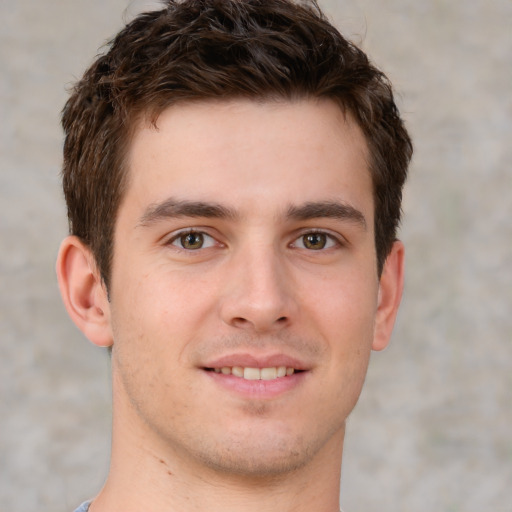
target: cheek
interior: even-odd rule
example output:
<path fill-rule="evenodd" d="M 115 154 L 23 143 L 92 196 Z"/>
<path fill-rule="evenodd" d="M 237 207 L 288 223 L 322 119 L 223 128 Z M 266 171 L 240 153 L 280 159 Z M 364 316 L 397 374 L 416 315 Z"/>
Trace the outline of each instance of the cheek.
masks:
<path fill-rule="evenodd" d="M 324 285 L 322 294 L 312 298 L 310 311 L 314 329 L 318 329 L 319 334 L 324 341 L 330 354 L 328 366 L 325 370 L 327 381 L 334 385 L 325 387 L 324 392 L 332 394 L 331 399 L 336 400 L 342 400 L 349 408 L 347 412 L 355 405 L 363 384 L 369 360 L 373 338 L 374 326 L 377 303 L 377 286 L 370 281 L 362 279 L 360 275 L 354 275 L 350 277 L 334 279 Z"/>
<path fill-rule="evenodd" d="M 365 277 L 362 272 L 341 272 L 331 275 L 319 285 L 306 287 L 304 291 L 309 291 L 308 303 L 316 324 L 327 339 L 336 340 L 345 345 L 347 349 L 357 349 L 360 343 L 353 343 L 357 340 L 371 344 L 377 307 L 378 285 Z"/>
<path fill-rule="evenodd" d="M 180 363 L 183 351 L 195 338 L 208 317 L 212 306 L 209 293 L 206 288 L 207 283 L 187 278 L 185 272 L 169 271 L 159 268 L 143 275 L 137 280 L 133 274 L 117 280 L 126 285 L 113 296 L 113 320 L 115 335 L 115 343 L 128 347 L 140 356 L 141 352 L 165 360 L 167 365 L 173 366 Z"/>

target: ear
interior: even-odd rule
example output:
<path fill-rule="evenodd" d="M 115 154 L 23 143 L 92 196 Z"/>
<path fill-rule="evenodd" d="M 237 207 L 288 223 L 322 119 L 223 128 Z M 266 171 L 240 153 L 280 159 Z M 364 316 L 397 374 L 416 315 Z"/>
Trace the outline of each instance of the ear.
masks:
<path fill-rule="evenodd" d="M 385 349 L 389 342 L 402 296 L 404 277 L 404 248 L 403 243 L 399 241 L 395 241 L 387 258 L 380 278 L 377 310 L 372 349 L 377 351 Z"/>
<path fill-rule="evenodd" d="M 91 342 L 98 346 L 106 347 L 113 345 L 113 339 L 110 322 L 110 307 L 107 291 L 99 273 L 93 254 L 87 246 L 78 238 L 74 236 L 70 236 L 63 241 L 60 247 L 56 268 L 61 295 L 69 316 L 77 326 Z"/>

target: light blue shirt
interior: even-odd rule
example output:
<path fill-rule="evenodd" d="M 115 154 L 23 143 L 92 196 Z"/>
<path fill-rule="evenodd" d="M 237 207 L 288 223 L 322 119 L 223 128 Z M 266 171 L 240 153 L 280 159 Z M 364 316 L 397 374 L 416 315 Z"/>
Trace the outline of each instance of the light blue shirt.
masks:
<path fill-rule="evenodd" d="M 74 511 L 77 512 L 87 512 L 91 503 L 91 501 L 87 501 L 83 503 Z"/>

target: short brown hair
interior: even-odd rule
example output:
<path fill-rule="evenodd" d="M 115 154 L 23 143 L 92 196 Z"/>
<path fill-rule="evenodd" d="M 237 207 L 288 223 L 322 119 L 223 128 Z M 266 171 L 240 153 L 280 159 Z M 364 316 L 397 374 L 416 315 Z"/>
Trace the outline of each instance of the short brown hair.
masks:
<path fill-rule="evenodd" d="M 288 0 L 167 0 L 162 10 L 139 15 L 110 42 L 108 51 L 99 57 L 76 85 L 63 111 L 62 121 L 65 132 L 63 180 L 70 230 L 91 248 L 105 284 L 109 285 L 114 227 L 117 213 L 126 185 L 125 157 L 132 132 L 142 117 L 154 122 L 165 108 L 177 102 L 205 99 L 244 98 L 267 99 L 330 98 L 352 114 L 365 135 L 369 150 L 375 209 L 375 240 L 379 275 L 396 236 L 401 214 L 402 190 L 412 152 L 412 144 L 395 105 L 391 86 L 385 75 L 370 63 L 365 53 L 344 38 L 327 20 L 315 1 L 301 4 Z"/>

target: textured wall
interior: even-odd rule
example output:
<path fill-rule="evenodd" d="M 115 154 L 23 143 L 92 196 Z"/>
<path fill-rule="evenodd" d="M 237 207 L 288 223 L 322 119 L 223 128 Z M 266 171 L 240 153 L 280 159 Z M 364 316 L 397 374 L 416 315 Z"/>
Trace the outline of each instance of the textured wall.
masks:
<path fill-rule="evenodd" d="M 402 237 L 408 249 L 406 294 L 391 348 L 373 356 L 364 393 L 349 422 L 343 469 L 342 502 L 348 512 L 481 512 L 510 512 L 512 508 L 512 307 L 512 2 L 508 0 L 357 1 L 323 0 L 323 4 L 345 33 L 368 50 L 374 61 L 386 71 L 400 93 L 400 105 L 415 139 L 416 152 L 405 197 Z M 65 215 L 58 179 L 62 138 L 58 116 L 66 97 L 66 86 L 81 74 L 102 43 L 134 13 L 150 2 L 115 0 L 0 1 L 0 348 L 0 511 L 68 511 L 98 490 L 106 474 L 109 454 L 110 410 L 108 356 L 85 341 L 67 318 L 59 299 L 53 267 L 59 242 L 66 232 Z"/>

